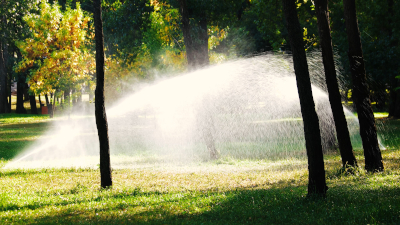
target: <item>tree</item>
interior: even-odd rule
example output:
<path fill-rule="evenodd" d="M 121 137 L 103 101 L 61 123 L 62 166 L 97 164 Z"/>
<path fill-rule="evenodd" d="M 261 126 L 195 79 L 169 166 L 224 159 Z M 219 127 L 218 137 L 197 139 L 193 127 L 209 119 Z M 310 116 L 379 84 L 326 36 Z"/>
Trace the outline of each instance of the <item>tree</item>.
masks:
<path fill-rule="evenodd" d="M 318 117 L 315 110 L 315 106 L 313 98 L 310 79 L 307 62 L 303 41 L 303 33 L 297 15 L 295 0 L 282 0 L 283 4 L 284 13 L 286 20 L 286 24 L 289 36 L 290 44 L 292 51 L 294 67 L 296 78 L 304 127 L 306 146 L 308 161 L 309 176 L 308 191 L 308 196 L 316 195 L 321 196 L 325 196 L 327 190 L 324 166 Z"/>
<path fill-rule="evenodd" d="M 189 71 L 194 69 L 196 64 L 195 61 L 194 51 L 193 47 L 193 43 L 190 32 L 190 24 L 188 10 L 186 0 L 179 0 L 180 6 L 180 10 L 182 21 L 182 30 L 184 38 L 184 41 L 186 49 L 186 54 L 188 66 Z"/>
<path fill-rule="evenodd" d="M 56 5 L 51 5 L 44 1 L 40 4 L 40 15 L 34 14 L 30 14 L 24 17 L 24 19 L 32 31 L 31 35 L 23 41 L 16 42 L 23 58 L 14 69 L 19 72 L 30 70 L 28 78 L 31 90 L 37 94 L 45 94 L 53 96 L 49 111 L 54 112 L 56 92 L 64 91 L 75 85 L 81 84 L 90 78 L 92 68 L 91 59 L 92 56 L 87 48 L 88 43 L 87 39 L 88 35 L 87 31 L 90 18 L 84 16 L 79 4 L 76 9 L 68 8 L 63 14 L 60 10 L 60 6 Z M 53 116 L 51 112 L 50 117 Z"/>
<path fill-rule="evenodd" d="M 102 3 L 102 14 L 104 38 L 104 43 L 107 50 L 106 54 L 111 57 L 119 57 L 124 62 L 132 62 L 137 55 L 143 43 L 144 35 L 149 28 L 150 24 L 150 14 L 153 10 L 152 1 L 144 0 L 126 0 L 122 1 L 116 0 L 107 0 Z"/>
<path fill-rule="evenodd" d="M 348 54 L 352 76 L 353 84 L 353 93 L 358 115 L 360 127 L 360 133 L 362 140 L 364 150 L 365 164 L 365 169 L 372 172 L 377 171 L 383 171 L 384 167 L 383 166 L 381 153 L 379 147 L 379 143 L 377 138 L 377 134 L 374 117 L 369 96 L 369 90 L 367 82 L 363 56 L 360 35 L 357 18 L 355 0 L 343 0 L 344 10 L 344 14 L 349 47 Z"/>
<path fill-rule="evenodd" d="M 7 94 L 7 90 L 6 85 L 7 84 L 6 80 L 7 78 L 6 73 L 5 62 L 2 47 L 2 43 L 0 39 L 0 113 L 4 113 L 6 112 L 7 102 L 6 98 Z"/>
<path fill-rule="evenodd" d="M 4 39 L 4 29 L 5 28 L 1 29 L 0 38 L 0 113 L 5 113 L 7 110 L 7 78 L 6 63 L 6 59 L 7 55 L 3 54 L 5 53 L 5 49 L 4 48 L 7 44 Z M 0 24 L 6 24 L 7 22 L 4 12 L 3 13 L 1 9 L 2 16 L 0 18 Z M 5 0 L 2 0 L 0 3 L 1 8 L 5 7 Z"/>
<path fill-rule="evenodd" d="M 0 42 L 2 43 L 1 47 L 3 52 L 3 56 L 4 62 L 1 63 L 5 66 L 5 72 L 6 86 L 4 86 L 6 89 L 6 95 L 0 95 L 5 98 L 7 103 L 7 95 L 8 97 L 8 102 L 6 108 L 6 112 L 11 112 L 11 89 L 12 79 L 16 78 L 24 83 L 26 82 L 24 77 L 19 78 L 19 74 L 13 73 L 13 67 L 17 62 L 18 58 L 13 57 L 14 55 L 19 53 L 15 45 L 16 41 L 24 39 L 29 32 L 28 27 L 22 18 L 23 16 L 36 11 L 37 7 L 37 0 L 2 0 L 0 3 Z M 20 105 L 24 105 L 21 103 L 16 102 Z"/>
<path fill-rule="evenodd" d="M 354 167 L 358 166 L 354 155 L 346 120 L 341 101 L 341 97 L 337 81 L 335 65 L 333 54 L 332 40 L 330 32 L 329 17 L 328 5 L 327 0 L 315 0 L 314 2 L 317 15 L 320 40 L 320 45 L 322 50 L 322 54 L 329 99 L 335 124 L 337 137 L 339 144 L 339 148 L 342 159 L 342 163 L 344 167 L 347 165 Z"/>
<path fill-rule="evenodd" d="M 103 30 L 101 6 L 101 0 L 93 0 L 94 12 L 95 37 L 96 43 L 96 79 L 95 102 L 95 114 L 100 146 L 100 163 L 101 185 L 102 188 L 112 187 L 112 181 L 110 159 L 109 147 L 108 126 L 106 114 L 105 110 L 104 95 L 104 45 Z"/>

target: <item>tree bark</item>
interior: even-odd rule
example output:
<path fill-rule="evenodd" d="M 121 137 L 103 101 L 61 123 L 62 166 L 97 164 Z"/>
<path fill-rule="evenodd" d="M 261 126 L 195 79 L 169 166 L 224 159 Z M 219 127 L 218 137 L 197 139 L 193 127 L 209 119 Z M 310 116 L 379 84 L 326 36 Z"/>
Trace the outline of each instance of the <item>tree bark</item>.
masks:
<path fill-rule="evenodd" d="M 8 45 L 7 43 L 3 43 L 3 50 L 4 64 L 6 80 L 6 93 L 7 93 L 5 97 L 6 105 L 5 111 L 6 113 L 10 113 L 11 111 L 11 87 L 9 84 L 9 80 L 11 84 L 11 73 L 12 72 L 8 71 L 8 60 L 10 56 L 9 57 Z M 8 94 L 10 96 L 10 100 L 8 103 L 8 98 L 7 100 Z M 5 15 L 3 18 L 5 19 Z"/>
<path fill-rule="evenodd" d="M 8 88 L 7 90 L 8 100 L 6 109 L 6 113 L 11 113 L 12 96 L 12 95 L 11 91 L 13 82 L 12 81 L 11 75 L 9 75 L 8 78 L 8 85 L 7 83 Z"/>
<path fill-rule="evenodd" d="M 304 127 L 305 138 L 308 161 L 309 176 L 308 191 L 308 196 L 325 196 L 327 190 L 322 149 L 320 132 L 318 119 L 312 94 L 311 84 L 307 62 L 303 40 L 303 33 L 297 15 L 295 1 L 293 0 L 282 0 L 286 23 L 289 36 L 290 44 L 292 50 L 294 67 L 296 78 Z"/>
<path fill-rule="evenodd" d="M 399 71 L 399 67 L 398 64 L 394 64 L 396 66 L 394 75 L 391 78 L 390 92 L 389 111 L 389 117 L 400 118 L 400 90 L 396 90 L 396 88 L 400 86 L 400 82 L 399 81 L 396 77 L 397 76 Z M 387 34 L 389 38 L 390 42 L 390 47 L 394 48 L 396 47 L 398 43 L 397 39 L 393 38 L 393 31 L 394 23 L 393 25 L 394 12 L 393 7 L 394 9 L 394 1 L 392 0 L 387 0 L 388 8 L 388 21 L 389 25 L 387 30 Z M 393 59 L 393 60 L 398 61 L 398 57 L 395 58 L 397 59 Z"/>
<path fill-rule="evenodd" d="M 38 97 L 39 97 L 40 113 L 41 111 L 42 113 L 42 107 L 43 105 L 41 100 L 41 96 L 40 93 Z"/>
<path fill-rule="evenodd" d="M 51 102 L 50 102 L 47 94 L 45 94 L 45 99 L 48 112 L 50 118 L 53 118 L 53 113 L 52 109 L 53 109 Z"/>
<path fill-rule="evenodd" d="M 349 46 L 349 51 L 348 53 L 353 83 L 353 95 L 357 110 L 360 127 L 360 133 L 362 140 L 364 150 L 365 164 L 365 169 L 372 172 L 377 171 L 383 171 L 384 167 L 383 166 L 381 153 L 378 142 L 374 116 L 371 105 L 369 94 L 369 88 L 367 82 L 360 35 L 356 13 L 356 9 L 355 0 L 343 0 L 345 23 Z"/>
<path fill-rule="evenodd" d="M 29 96 L 30 98 L 31 114 L 38 114 L 36 103 L 35 95 L 33 94 Z"/>
<path fill-rule="evenodd" d="M 53 92 L 51 95 L 52 100 L 51 101 L 52 105 L 51 103 L 51 118 L 53 118 L 55 113 L 56 99 L 56 92 L 58 91 L 55 91 L 53 95 Z"/>
<path fill-rule="evenodd" d="M 346 119 L 341 101 L 341 97 L 337 81 L 335 65 L 333 55 L 333 51 L 331 33 L 329 22 L 329 13 L 327 0 L 314 0 L 317 17 L 318 27 L 324 67 L 329 99 L 335 124 L 340 153 L 342 158 L 342 164 L 344 168 L 347 165 L 354 167 L 358 165 L 353 151 Z"/>
<path fill-rule="evenodd" d="M 98 131 L 99 140 L 100 144 L 100 163 L 101 185 L 102 188 L 106 188 L 112 186 L 111 168 L 110 161 L 109 142 L 108 131 L 108 127 L 106 114 L 105 107 L 104 84 L 104 41 L 102 20 L 101 9 L 101 0 L 93 0 L 94 12 L 95 37 L 96 43 L 96 79 L 95 102 L 95 111 L 96 123 Z"/>
<path fill-rule="evenodd" d="M 204 13 L 201 18 L 199 22 L 200 27 L 199 32 L 199 37 L 198 50 L 196 56 L 197 66 L 200 67 L 208 66 L 210 64 L 209 60 L 208 51 L 208 36 L 207 19 L 205 13 Z"/>
<path fill-rule="evenodd" d="M 25 86 L 26 84 L 24 80 L 19 77 L 17 81 L 17 96 L 16 109 L 16 113 L 27 113 L 25 108 L 24 107 L 24 92 Z"/>
<path fill-rule="evenodd" d="M 6 86 L 7 84 L 6 80 L 7 78 L 6 74 L 5 61 L 3 53 L 3 43 L 1 39 L 0 40 L 0 113 L 4 113 L 6 112 L 7 104 L 7 100 L 6 98 L 7 94 L 7 90 Z"/>
<path fill-rule="evenodd" d="M 190 23 L 187 5 L 186 0 L 179 0 L 182 25 L 182 30 L 184 38 L 184 42 L 186 49 L 186 55 L 188 66 L 188 70 L 190 71 L 195 69 L 195 65 L 196 65 L 192 39 L 190 33 Z"/>

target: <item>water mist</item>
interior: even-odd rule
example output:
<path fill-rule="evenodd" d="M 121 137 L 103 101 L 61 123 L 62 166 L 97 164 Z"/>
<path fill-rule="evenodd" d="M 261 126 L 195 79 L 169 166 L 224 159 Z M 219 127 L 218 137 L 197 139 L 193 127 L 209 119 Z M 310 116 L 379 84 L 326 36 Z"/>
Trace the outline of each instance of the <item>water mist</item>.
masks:
<path fill-rule="evenodd" d="M 268 54 L 228 62 L 171 78 L 161 79 L 152 84 L 144 85 L 107 110 L 112 168 L 128 168 L 143 167 L 159 163 L 177 163 L 184 164 L 188 162 L 206 161 L 211 159 L 209 142 L 213 144 L 220 158 L 229 157 L 239 159 L 258 159 L 305 158 L 304 134 L 296 83 L 291 59 L 287 56 Z M 94 112 L 90 115 L 59 119 L 47 134 L 9 163 L 5 168 L 82 167 L 97 167 L 99 160 L 99 147 Z M 324 150 L 335 147 L 335 129 L 329 102 L 324 86 L 323 71 L 319 53 L 309 57 L 311 75 L 313 79 L 313 94 L 320 123 Z M 361 146 L 358 130 L 358 122 L 349 110 L 345 110 L 354 147 Z"/>

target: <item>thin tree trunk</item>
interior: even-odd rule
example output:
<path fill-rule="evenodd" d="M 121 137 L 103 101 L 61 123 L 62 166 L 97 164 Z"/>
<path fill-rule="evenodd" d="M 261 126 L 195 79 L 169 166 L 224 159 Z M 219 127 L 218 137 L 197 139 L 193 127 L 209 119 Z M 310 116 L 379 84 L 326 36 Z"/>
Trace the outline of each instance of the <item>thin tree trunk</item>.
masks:
<path fill-rule="evenodd" d="M 48 112 L 50 118 L 53 118 L 52 106 L 51 102 L 50 102 L 47 94 L 45 94 L 45 99 Z"/>
<path fill-rule="evenodd" d="M 333 55 L 332 41 L 329 22 L 329 13 L 327 0 L 314 0 L 318 23 L 318 29 L 321 42 L 322 54 L 329 99 L 335 124 L 340 153 L 342 158 L 342 163 L 344 167 L 347 165 L 354 167 L 358 165 L 353 151 L 346 119 L 341 102 L 341 97 L 337 81 L 335 65 Z"/>
<path fill-rule="evenodd" d="M 24 75 L 23 81 L 24 79 L 24 86 L 23 91 L 24 101 L 28 101 L 29 99 L 29 95 L 28 91 L 29 89 L 28 85 L 25 80 L 26 79 Z"/>
<path fill-rule="evenodd" d="M 64 90 L 64 105 L 65 103 L 66 107 L 69 107 L 71 103 L 69 102 L 71 101 L 70 96 L 70 91 L 68 88 L 65 92 Z"/>
<path fill-rule="evenodd" d="M 396 90 L 397 87 L 399 87 L 400 83 L 396 76 L 398 76 L 399 68 L 398 64 L 396 62 L 395 67 L 395 71 L 392 77 L 391 78 L 390 93 L 389 98 L 390 96 L 389 105 L 389 117 L 400 118 L 400 100 L 399 102 L 400 96 L 400 90 Z M 393 21 L 394 15 L 394 1 L 392 0 L 387 0 L 388 8 L 388 19 L 389 27 L 387 30 L 388 38 L 390 41 L 390 47 L 394 48 L 398 45 L 398 40 L 395 38 L 393 38 L 393 29 L 394 25 Z M 397 61 L 398 61 L 398 57 L 392 60 Z"/>
<path fill-rule="evenodd" d="M 0 35 L 0 113 L 6 113 L 7 111 L 8 106 L 7 97 L 7 58 L 8 54 L 6 40 L 7 40 L 7 36 L 6 32 L 3 31 Z M 4 23 L 5 28 L 7 26 L 7 22 L 6 17 L 5 15 L 1 15 L 0 23 Z M 2 6 L 5 2 L 4 0 L 1 3 Z"/>
<path fill-rule="evenodd" d="M 24 92 L 25 84 L 24 80 L 20 78 L 18 78 L 17 83 L 17 96 L 16 109 L 16 113 L 26 113 L 26 109 L 24 107 L 24 100 L 23 96 Z"/>
<path fill-rule="evenodd" d="M 7 90 L 6 86 L 7 84 L 6 80 L 7 78 L 6 74 L 5 61 L 3 53 L 3 44 L 1 38 L 0 41 L 0 113 L 4 113 L 6 112 L 7 102 L 6 95 L 7 97 Z"/>
<path fill-rule="evenodd" d="M 50 102 L 49 101 L 48 96 L 49 95 L 45 94 L 45 98 L 46 106 L 49 106 Z"/>
<path fill-rule="evenodd" d="M 308 196 L 325 196 L 327 190 L 322 149 L 320 132 L 318 119 L 312 94 L 311 84 L 303 40 L 303 33 L 297 15 L 295 1 L 293 0 L 282 0 L 288 33 L 293 56 L 293 60 L 300 102 L 302 116 L 303 118 L 305 138 L 308 161 L 309 176 L 308 191 Z"/>
<path fill-rule="evenodd" d="M 201 18 L 199 23 L 200 23 L 199 41 L 200 41 L 198 50 L 197 59 L 199 67 L 207 66 L 211 63 L 209 62 L 208 49 L 208 36 L 207 19 L 205 13 L 204 13 Z"/>
<path fill-rule="evenodd" d="M 11 90 L 11 88 L 8 81 L 11 80 L 10 75 L 11 77 L 11 72 L 8 71 L 8 60 L 10 56 L 9 57 L 8 45 L 7 43 L 3 43 L 3 48 L 4 66 L 5 70 L 6 74 L 5 73 L 6 79 L 6 91 L 7 95 L 5 96 L 6 106 L 5 111 L 6 113 L 10 113 L 11 111 L 11 98 L 10 99 L 10 103 L 9 105 L 7 98 L 9 92 L 10 94 Z M 3 17 L 4 19 L 6 18 L 4 17 Z M 11 94 L 9 95 L 11 96 Z"/>
<path fill-rule="evenodd" d="M 96 45 L 96 79 L 95 102 L 95 111 L 96 123 L 98 131 L 99 140 L 100 144 L 100 163 L 101 185 L 102 188 L 106 188 L 112 186 L 111 168 L 110 161 L 109 142 L 108 131 L 108 127 L 106 114 L 105 107 L 104 84 L 104 43 L 103 30 L 101 10 L 101 0 L 93 0 L 94 12 L 95 35 Z"/>
<path fill-rule="evenodd" d="M 11 75 L 9 75 L 8 78 L 8 85 L 7 83 L 8 88 L 7 93 L 8 97 L 8 101 L 6 109 L 6 112 L 9 113 L 11 112 L 12 98 L 12 90 L 11 90 L 12 88 L 11 87 L 13 83 L 12 80 Z"/>
<path fill-rule="evenodd" d="M 56 90 L 53 95 L 52 93 L 52 100 L 53 98 L 51 108 L 51 114 L 52 112 L 51 118 L 53 118 L 55 113 L 56 99 Z"/>
<path fill-rule="evenodd" d="M 182 21 L 182 30 L 184 38 L 184 42 L 186 49 L 186 54 L 188 66 L 189 71 L 194 69 L 196 65 L 195 58 L 194 54 L 193 43 L 190 33 L 190 24 L 189 17 L 186 0 L 179 0 L 180 6 L 180 10 Z"/>
<path fill-rule="evenodd" d="M 43 105 L 41 100 L 41 96 L 39 93 L 39 100 L 40 112 L 42 112 L 42 107 Z"/>
<path fill-rule="evenodd" d="M 34 94 L 33 94 L 31 95 L 30 96 L 30 102 L 31 110 L 31 114 L 38 114 L 36 103 L 36 99 Z"/>
<path fill-rule="evenodd" d="M 378 142 L 374 116 L 369 96 L 369 90 L 367 82 L 360 35 L 356 13 L 356 9 L 355 0 L 343 0 L 346 29 L 349 45 L 349 51 L 348 53 L 353 83 L 353 91 L 354 99 L 357 109 L 360 128 L 360 133 L 362 140 L 364 150 L 365 162 L 365 169 L 368 171 L 383 171 L 384 167 L 383 166 L 381 153 Z"/>

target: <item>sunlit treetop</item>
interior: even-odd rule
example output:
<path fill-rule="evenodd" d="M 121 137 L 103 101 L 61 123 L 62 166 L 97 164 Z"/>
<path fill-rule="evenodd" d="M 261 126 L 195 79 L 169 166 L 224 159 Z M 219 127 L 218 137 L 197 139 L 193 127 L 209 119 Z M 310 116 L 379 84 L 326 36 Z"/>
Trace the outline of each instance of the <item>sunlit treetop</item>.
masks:
<path fill-rule="evenodd" d="M 38 93 L 53 93 L 57 90 L 73 86 L 76 82 L 80 83 L 87 78 L 92 72 L 94 65 L 92 58 L 94 54 L 90 54 L 87 48 L 88 26 L 90 19 L 89 17 L 85 17 L 78 2 L 75 9 L 68 8 L 62 13 L 59 5 L 55 4 L 52 5 L 43 0 L 40 5 L 40 14 L 29 14 L 24 17 L 24 21 L 28 24 L 30 31 L 30 36 L 24 40 L 16 43 L 21 52 L 23 59 L 14 69 L 18 72 L 24 71 L 30 69 L 30 76 L 28 76 L 28 82 L 31 86 L 32 90 Z"/>

